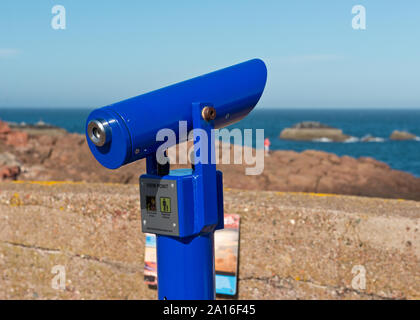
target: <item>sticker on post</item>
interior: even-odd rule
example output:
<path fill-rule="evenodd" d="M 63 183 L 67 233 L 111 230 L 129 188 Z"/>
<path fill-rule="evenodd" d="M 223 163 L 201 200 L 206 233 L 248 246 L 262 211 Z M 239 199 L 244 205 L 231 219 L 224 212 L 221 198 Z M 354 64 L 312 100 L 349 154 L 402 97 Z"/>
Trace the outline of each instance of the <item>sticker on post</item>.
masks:
<path fill-rule="evenodd" d="M 156 237 L 154 234 L 150 234 L 146 233 L 145 252 L 144 280 L 149 287 L 157 287 L 157 268 L 156 245 Z"/>
<path fill-rule="evenodd" d="M 215 260 L 216 282 L 216 293 L 220 295 L 236 296 L 237 292 L 238 263 L 239 243 L 239 234 L 240 216 L 236 214 L 225 214 L 224 219 L 225 229 L 215 231 Z M 151 288 L 157 288 L 157 268 L 156 245 L 156 235 L 147 233 L 146 236 L 145 255 L 144 280 Z M 170 201 L 166 203 L 165 209 L 170 212 L 171 206 Z M 164 207 L 162 202 L 163 196 L 160 200 L 161 209 Z"/>
<path fill-rule="evenodd" d="M 218 230 L 215 233 L 215 260 L 216 282 L 216 293 L 218 294 L 234 296 L 237 294 L 237 277 L 238 269 L 239 235 L 239 230 L 240 216 L 236 214 L 225 214 L 224 219 L 224 229 Z"/>

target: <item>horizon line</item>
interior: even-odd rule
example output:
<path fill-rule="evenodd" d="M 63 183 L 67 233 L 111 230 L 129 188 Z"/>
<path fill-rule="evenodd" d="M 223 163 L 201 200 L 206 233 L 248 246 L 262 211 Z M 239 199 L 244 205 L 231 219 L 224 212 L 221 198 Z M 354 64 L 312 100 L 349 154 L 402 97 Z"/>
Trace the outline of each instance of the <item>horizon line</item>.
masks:
<path fill-rule="evenodd" d="M 260 110 L 264 109 L 275 110 L 297 110 L 295 109 L 304 110 L 420 110 L 420 106 L 412 107 L 396 107 L 398 106 L 392 107 L 369 106 L 363 107 L 354 107 L 350 106 L 342 107 L 311 107 L 307 106 L 295 107 L 286 107 L 264 106 L 256 106 L 254 110 Z M 0 109 L 58 109 L 56 110 L 65 109 L 84 109 L 84 110 L 97 108 L 99 106 L 58 106 L 60 107 L 54 106 L 8 106 L 2 105 L 4 106 L 0 106 Z M 104 108 L 107 105 L 103 105 Z"/>

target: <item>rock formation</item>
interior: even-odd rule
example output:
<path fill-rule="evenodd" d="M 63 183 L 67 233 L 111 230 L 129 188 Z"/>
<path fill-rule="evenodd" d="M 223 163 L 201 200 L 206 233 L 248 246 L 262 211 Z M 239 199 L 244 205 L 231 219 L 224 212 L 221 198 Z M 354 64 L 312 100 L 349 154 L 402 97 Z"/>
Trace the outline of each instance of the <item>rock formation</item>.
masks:
<path fill-rule="evenodd" d="M 28 141 L 28 134 L 25 132 L 18 131 L 12 130 L 6 122 L 4 122 L 0 121 L 0 140 L 4 141 L 6 143 L 5 144 L 17 147 L 26 145 Z"/>
<path fill-rule="evenodd" d="M 415 135 L 405 131 L 402 131 L 394 130 L 391 135 L 390 138 L 392 140 L 415 140 L 417 137 Z"/>
<path fill-rule="evenodd" d="M 23 122 L 21 123 L 15 123 L 11 122 L 7 124 L 13 129 L 17 131 L 24 132 L 31 135 L 42 135 L 59 136 L 65 134 L 66 134 L 66 130 L 63 129 L 46 123 L 42 121 L 40 121 L 34 124 L 27 124 Z"/>
<path fill-rule="evenodd" d="M 294 125 L 292 128 L 285 128 L 280 134 L 280 139 L 302 141 L 309 141 L 325 139 L 336 142 L 342 142 L 347 140 L 351 137 L 349 135 L 343 134 L 342 130 L 325 125 L 319 122 L 310 121 L 306 121 Z"/>

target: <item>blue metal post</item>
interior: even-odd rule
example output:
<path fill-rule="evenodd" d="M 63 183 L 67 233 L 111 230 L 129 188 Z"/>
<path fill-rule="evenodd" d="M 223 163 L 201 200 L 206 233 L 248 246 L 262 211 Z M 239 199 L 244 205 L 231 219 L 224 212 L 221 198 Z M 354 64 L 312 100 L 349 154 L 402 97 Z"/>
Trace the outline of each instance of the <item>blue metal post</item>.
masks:
<path fill-rule="evenodd" d="M 158 297 L 161 301 L 163 299 L 174 300 L 210 300 L 215 298 L 215 285 L 214 256 L 214 231 L 202 235 L 183 238 L 157 235 L 157 256 L 158 278 Z"/>
<path fill-rule="evenodd" d="M 192 113 L 195 143 L 195 157 L 196 162 L 194 168 L 194 200 L 194 216 L 188 217 L 194 224 L 196 234 L 185 238 L 161 235 L 157 235 L 158 299 L 206 300 L 215 299 L 215 275 L 214 252 L 214 231 L 219 221 L 218 212 L 214 137 L 214 122 L 203 120 L 201 114 L 202 109 L 211 104 L 192 103 Z M 147 169 L 152 171 L 155 166 L 148 162 Z M 157 161 L 148 157 L 147 162 Z M 195 130 L 200 129 L 201 133 Z"/>

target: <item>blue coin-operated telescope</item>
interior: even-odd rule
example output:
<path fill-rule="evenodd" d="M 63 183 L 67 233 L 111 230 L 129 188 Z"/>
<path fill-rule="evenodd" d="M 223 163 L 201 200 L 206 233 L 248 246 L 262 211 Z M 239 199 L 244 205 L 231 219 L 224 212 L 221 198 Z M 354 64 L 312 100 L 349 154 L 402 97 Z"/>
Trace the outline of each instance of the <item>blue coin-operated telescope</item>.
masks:
<path fill-rule="evenodd" d="M 104 166 L 111 170 L 146 157 L 146 174 L 140 176 L 141 215 L 143 232 L 157 234 L 158 299 L 215 299 L 214 231 L 223 228 L 223 196 L 222 173 L 215 168 L 215 149 L 212 129 L 224 127 L 240 120 L 254 108 L 263 93 L 267 76 L 267 72 L 264 62 L 259 59 L 255 59 L 182 82 L 101 108 L 92 111 L 87 120 L 86 131 L 88 145 L 95 158 Z M 188 132 L 193 130 L 196 150 L 208 146 L 207 159 L 198 158 L 192 169 L 181 169 L 169 171 L 169 164 L 163 165 L 157 161 L 156 152 L 163 141 L 157 141 L 156 136 L 159 130 L 166 128 L 174 131 L 177 138 L 174 143 L 181 143 L 185 140 L 179 131 L 179 121 L 186 121 Z M 202 141 L 202 135 L 196 135 L 194 129 L 200 129 L 207 133 L 207 141 Z"/>

